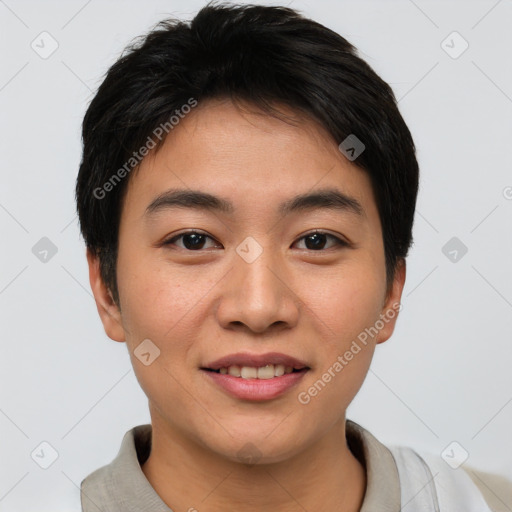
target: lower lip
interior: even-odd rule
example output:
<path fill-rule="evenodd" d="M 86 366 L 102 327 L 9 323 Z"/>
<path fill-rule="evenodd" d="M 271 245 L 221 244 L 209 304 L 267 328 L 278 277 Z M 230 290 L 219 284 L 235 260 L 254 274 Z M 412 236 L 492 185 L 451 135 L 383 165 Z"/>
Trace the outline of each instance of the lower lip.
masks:
<path fill-rule="evenodd" d="M 244 379 L 240 377 L 236 377 L 226 374 L 222 374 L 212 371 L 200 370 L 206 374 L 218 385 L 231 395 L 242 400 L 258 401 L 271 400 L 283 394 L 298 383 L 304 376 L 308 370 L 304 370 L 299 372 L 294 372 L 269 379 Z"/>

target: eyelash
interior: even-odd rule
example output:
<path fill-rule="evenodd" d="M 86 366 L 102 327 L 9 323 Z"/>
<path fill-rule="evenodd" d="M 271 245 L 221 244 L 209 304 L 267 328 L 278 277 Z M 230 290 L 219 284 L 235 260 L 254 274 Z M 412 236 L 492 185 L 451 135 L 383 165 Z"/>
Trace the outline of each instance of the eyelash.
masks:
<path fill-rule="evenodd" d="M 334 240 L 336 246 L 343 247 L 349 247 L 349 243 L 327 232 L 319 230 L 314 230 L 314 231 L 307 233 L 298 239 L 298 241 L 302 240 L 308 237 L 316 234 L 320 235 L 324 235 L 333 240 Z M 163 242 L 163 245 L 166 246 L 174 245 L 175 241 L 182 238 L 187 235 L 194 234 L 202 235 L 213 240 L 215 239 L 207 234 L 203 232 L 196 230 L 190 230 L 176 235 L 169 239 Z M 179 247 L 179 249 L 182 249 L 188 252 L 197 252 L 208 249 L 203 249 L 191 250 L 184 247 Z M 329 249 L 310 250 L 306 249 L 309 252 L 323 252 Z"/>

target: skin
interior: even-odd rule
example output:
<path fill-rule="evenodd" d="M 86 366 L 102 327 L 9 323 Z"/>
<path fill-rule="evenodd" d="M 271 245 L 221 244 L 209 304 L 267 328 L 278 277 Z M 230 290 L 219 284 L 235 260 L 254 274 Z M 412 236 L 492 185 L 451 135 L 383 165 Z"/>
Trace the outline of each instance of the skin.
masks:
<path fill-rule="evenodd" d="M 228 100 L 202 102 L 172 131 L 159 151 L 148 156 L 130 179 L 122 207 L 117 268 L 120 308 L 113 302 L 109 291 L 100 278 L 98 259 L 88 253 L 91 286 L 106 333 L 113 341 L 126 342 L 138 382 L 148 397 L 153 430 L 152 451 L 142 470 L 163 501 L 175 511 L 263 510 L 292 511 L 360 510 L 367 482 L 363 466 L 348 449 L 345 436 L 345 411 L 364 382 L 376 345 L 387 340 L 393 331 L 398 313 L 362 349 L 306 406 L 297 401 L 298 393 L 309 389 L 365 329 L 399 303 L 405 280 L 405 262 L 399 263 L 392 286 L 387 289 L 381 224 L 368 175 L 341 154 L 335 141 L 315 122 L 302 118 L 296 127 L 245 106 L 243 111 Z M 278 398 L 262 402 L 245 401 L 230 396 L 206 378 L 200 367 L 222 356 L 242 351 L 251 353 L 282 352 L 304 361 L 311 369 L 297 386 Z M 233 202 L 234 213 L 170 207 L 148 218 L 144 210 L 160 193 L 172 188 L 201 190 Z M 358 200 L 365 212 L 361 217 L 347 211 L 319 208 L 280 216 L 276 207 L 284 200 L 322 188 L 335 188 Z M 167 246 L 163 242 L 192 228 L 208 235 L 202 251 L 186 249 L 182 238 Z M 348 242 L 349 246 L 339 246 L 329 237 L 323 238 L 326 247 L 318 251 L 307 247 L 304 236 L 317 228 Z M 253 237 L 264 250 L 256 260 L 248 264 L 235 250 L 247 236 Z M 147 367 L 133 353 L 144 339 L 149 339 L 160 349 L 160 355 Z M 243 464 L 237 454 L 248 442 L 259 455 L 254 464 Z"/>

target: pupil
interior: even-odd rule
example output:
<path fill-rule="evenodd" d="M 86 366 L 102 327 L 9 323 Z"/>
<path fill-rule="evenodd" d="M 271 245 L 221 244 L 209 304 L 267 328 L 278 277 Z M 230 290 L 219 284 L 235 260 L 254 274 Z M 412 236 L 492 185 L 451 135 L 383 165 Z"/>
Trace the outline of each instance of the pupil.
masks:
<path fill-rule="evenodd" d="M 324 248 L 326 235 L 317 233 L 308 236 L 305 241 L 307 249 L 319 249 Z M 311 240 L 312 244 L 308 244 Z"/>
<path fill-rule="evenodd" d="M 185 234 L 183 240 L 184 246 L 188 249 L 201 248 L 204 243 L 204 235 L 200 234 Z"/>

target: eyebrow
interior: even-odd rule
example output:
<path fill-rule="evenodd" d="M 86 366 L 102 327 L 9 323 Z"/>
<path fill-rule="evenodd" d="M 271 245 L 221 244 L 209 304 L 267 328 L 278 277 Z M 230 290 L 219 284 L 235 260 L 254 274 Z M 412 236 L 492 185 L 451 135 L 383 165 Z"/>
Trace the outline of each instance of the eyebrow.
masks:
<path fill-rule="evenodd" d="M 278 212 L 284 216 L 296 212 L 309 211 L 317 209 L 327 209 L 351 213 L 361 217 L 365 217 L 365 212 L 360 202 L 334 188 L 327 188 L 308 193 L 298 195 L 278 205 Z M 182 208 L 221 212 L 231 214 L 236 210 L 230 201 L 205 192 L 194 190 L 171 189 L 156 197 L 146 208 L 145 216 L 151 216 L 161 211 L 173 208 Z"/>

